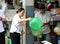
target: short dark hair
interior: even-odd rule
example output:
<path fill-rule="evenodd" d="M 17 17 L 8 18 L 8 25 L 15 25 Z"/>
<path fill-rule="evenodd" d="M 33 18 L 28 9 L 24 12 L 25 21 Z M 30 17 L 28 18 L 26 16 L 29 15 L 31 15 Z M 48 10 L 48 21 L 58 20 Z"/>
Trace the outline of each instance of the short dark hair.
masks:
<path fill-rule="evenodd" d="M 45 9 L 45 5 L 44 4 L 40 4 L 39 7 L 39 9 Z"/>
<path fill-rule="evenodd" d="M 21 9 L 18 9 L 16 13 L 20 12 L 25 9 L 23 8 L 19 8 Z"/>

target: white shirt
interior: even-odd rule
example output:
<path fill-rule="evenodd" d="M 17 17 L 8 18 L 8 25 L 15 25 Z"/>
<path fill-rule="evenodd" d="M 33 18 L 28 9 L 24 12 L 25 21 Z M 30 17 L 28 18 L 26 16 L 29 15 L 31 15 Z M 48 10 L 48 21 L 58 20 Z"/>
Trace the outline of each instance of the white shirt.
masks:
<path fill-rule="evenodd" d="M 10 32 L 11 33 L 16 32 L 21 34 L 22 28 L 23 28 L 23 24 L 22 23 L 18 23 L 18 22 L 21 18 L 17 15 L 16 14 L 13 18 L 11 27 Z"/>
<path fill-rule="evenodd" d="M 3 32 L 4 30 L 3 24 L 1 20 L 0 22 L 0 32 Z M 0 17 L 5 18 L 4 13 L 1 9 L 0 12 Z"/>
<path fill-rule="evenodd" d="M 7 5 L 5 4 L 2 5 L 2 9 L 4 12 L 7 7 Z"/>
<path fill-rule="evenodd" d="M 2 9 L 0 11 L 0 17 L 5 18 L 4 12 L 7 6 L 4 2 L 4 4 L 2 3 L 1 2 L 2 6 Z M 2 21 L 0 21 L 0 32 L 1 32 L 5 31 L 3 25 Z"/>
<path fill-rule="evenodd" d="M 3 0 L 2 5 L 2 10 L 4 13 L 7 7 L 7 5 Z"/>

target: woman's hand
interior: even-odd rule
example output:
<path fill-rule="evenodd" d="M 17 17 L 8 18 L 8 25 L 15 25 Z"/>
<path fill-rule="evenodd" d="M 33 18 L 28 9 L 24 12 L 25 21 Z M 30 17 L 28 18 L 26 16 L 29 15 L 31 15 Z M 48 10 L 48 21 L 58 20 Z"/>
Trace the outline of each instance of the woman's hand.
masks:
<path fill-rule="evenodd" d="M 21 19 L 17 22 L 20 23 L 21 23 L 32 20 L 32 18 L 30 17 L 25 19 Z"/>
<path fill-rule="evenodd" d="M 30 17 L 26 19 L 30 20 L 29 21 L 33 19 Z"/>

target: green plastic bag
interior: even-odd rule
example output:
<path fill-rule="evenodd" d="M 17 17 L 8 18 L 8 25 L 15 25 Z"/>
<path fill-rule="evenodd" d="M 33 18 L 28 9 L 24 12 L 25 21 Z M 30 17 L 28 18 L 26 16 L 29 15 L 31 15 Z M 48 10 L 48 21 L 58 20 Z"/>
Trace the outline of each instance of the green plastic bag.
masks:
<path fill-rule="evenodd" d="M 33 30 L 40 30 L 40 29 L 42 25 L 42 21 L 38 18 L 32 18 L 32 19 L 29 23 L 30 28 Z"/>
<path fill-rule="evenodd" d="M 39 30 L 30 30 L 32 31 L 32 35 L 38 37 L 38 38 L 42 38 L 42 28 Z"/>
<path fill-rule="evenodd" d="M 8 44 L 12 44 L 12 42 L 10 38 L 8 41 Z"/>
<path fill-rule="evenodd" d="M 42 21 L 38 18 L 32 18 L 32 19 L 29 23 L 30 29 L 31 27 L 32 35 L 37 37 L 40 38 L 42 37 Z"/>

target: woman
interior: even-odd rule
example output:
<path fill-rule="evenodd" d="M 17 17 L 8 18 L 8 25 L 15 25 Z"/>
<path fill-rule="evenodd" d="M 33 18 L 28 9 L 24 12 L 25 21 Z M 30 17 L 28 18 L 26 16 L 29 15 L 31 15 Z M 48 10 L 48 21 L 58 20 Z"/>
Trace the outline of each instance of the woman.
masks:
<path fill-rule="evenodd" d="M 6 21 L 6 19 L 4 15 L 4 13 L 1 9 L 0 11 L 0 44 L 5 44 L 5 32 L 2 21 Z"/>
<path fill-rule="evenodd" d="M 23 22 L 31 20 L 31 18 L 22 19 L 20 18 L 24 16 L 24 10 L 25 9 L 21 8 L 19 9 L 18 9 L 17 13 L 13 18 L 11 27 L 10 31 L 10 35 L 12 42 L 12 44 L 20 44 L 20 35 L 22 34 L 21 31 L 22 33 L 22 28 Z"/>
<path fill-rule="evenodd" d="M 5 31 L 3 26 L 3 22 L 7 21 L 6 20 L 4 13 L 7 6 L 4 5 L 4 7 L 3 5 L 1 10 L 0 8 L 0 44 L 5 44 Z M 5 4 L 6 4 L 6 3 L 5 2 Z M 1 5 L 2 5 L 2 4 L 1 3 Z"/>

